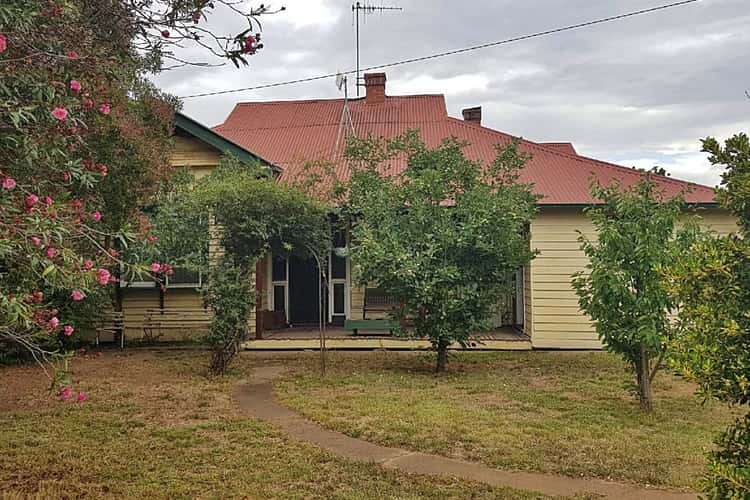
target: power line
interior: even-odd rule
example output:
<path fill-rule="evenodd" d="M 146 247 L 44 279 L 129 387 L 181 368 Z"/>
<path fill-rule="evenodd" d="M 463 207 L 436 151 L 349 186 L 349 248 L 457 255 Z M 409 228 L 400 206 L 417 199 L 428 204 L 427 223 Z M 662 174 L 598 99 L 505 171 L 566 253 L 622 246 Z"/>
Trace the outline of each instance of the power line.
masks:
<path fill-rule="evenodd" d="M 512 43 L 578 29 L 619 20 L 695 3 L 701 0 L 683 0 L 680 1 L 599 19 L 519 36 L 502 40 L 444 52 L 364 68 L 360 71 L 368 71 L 384 69 L 463 53 Z M 340 74 L 347 75 L 356 73 L 357 69 L 348 71 L 325 74 L 312 77 L 241 88 L 182 96 L 181 99 L 186 99 L 219 95 L 238 92 L 264 89 L 310 82 L 335 77 Z"/>

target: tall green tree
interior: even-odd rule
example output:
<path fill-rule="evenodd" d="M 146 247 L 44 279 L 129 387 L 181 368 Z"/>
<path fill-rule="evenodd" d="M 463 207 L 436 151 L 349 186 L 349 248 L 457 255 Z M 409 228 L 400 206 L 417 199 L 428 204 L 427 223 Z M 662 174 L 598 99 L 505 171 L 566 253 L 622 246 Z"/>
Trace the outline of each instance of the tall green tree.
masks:
<path fill-rule="evenodd" d="M 398 317 L 414 324 L 407 332 L 421 338 L 429 338 L 437 353 L 436 372 L 445 372 L 448 347 L 455 343 L 466 346 L 475 333 L 488 327 L 492 309 L 508 289 L 510 276 L 532 259 L 527 229 L 535 210 L 536 198 L 530 186 L 517 181 L 528 156 L 517 150 L 517 144 L 499 147 L 495 161 L 488 165 L 467 159 L 462 151 L 465 144 L 449 138 L 432 150 L 421 143 L 416 130 L 394 139 L 355 139 L 348 144 L 346 154 L 353 171 L 347 190 L 346 205 L 354 220 L 350 253 L 358 281 L 364 285 L 383 288 L 400 303 Z M 400 164 L 404 166 L 403 171 L 393 176 L 392 168 Z"/>
<path fill-rule="evenodd" d="M 683 198 L 664 199 L 656 184 L 646 178 L 626 191 L 616 184 L 606 187 L 592 186 L 593 198 L 601 200 L 601 205 L 586 210 L 597 232 L 595 241 L 579 233 L 581 248 L 589 260 L 585 271 L 575 274 L 572 283 L 578 295 L 581 310 L 592 318 L 597 332 L 606 349 L 621 356 L 635 370 L 640 403 L 643 409 L 648 411 L 652 409 L 652 382 L 658 371 L 666 354 L 669 340 L 674 334 L 669 315 L 675 308 L 675 302 L 663 287 L 659 270 L 679 256 L 693 236 L 694 229 L 681 230 L 675 235 L 676 225 L 685 205 Z"/>
<path fill-rule="evenodd" d="M 712 137 L 703 141 L 704 151 L 709 152 L 711 163 L 725 168 L 717 198 L 719 203 L 736 217 L 739 225 L 739 233 L 726 236 L 707 235 L 694 245 L 689 253 L 666 268 L 665 274 L 673 297 L 680 305 L 677 337 L 674 343 L 673 364 L 682 373 L 698 382 L 705 395 L 750 410 L 750 141 L 745 133 L 729 138 L 723 146 Z M 711 454 L 704 488 L 709 498 L 724 499 L 750 498 L 750 412 L 741 418 L 717 439 L 718 449 Z"/>

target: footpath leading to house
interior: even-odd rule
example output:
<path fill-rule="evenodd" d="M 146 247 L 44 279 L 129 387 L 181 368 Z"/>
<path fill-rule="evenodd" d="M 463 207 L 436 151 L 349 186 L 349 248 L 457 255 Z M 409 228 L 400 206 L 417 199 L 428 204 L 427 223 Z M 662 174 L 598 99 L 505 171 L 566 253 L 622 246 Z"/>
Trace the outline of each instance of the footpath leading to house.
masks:
<path fill-rule="evenodd" d="M 286 369 L 280 366 L 267 366 L 255 370 L 252 380 L 239 385 L 235 393 L 236 400 L 242 411 L 251 416 L 268 421 L 293 437 L 311 443 L 342 457 L 355 460 L 377 463 L 384 467 L 410 473 L 438 476 L 450 476 L 500 487 L 506 487 L 533 491 L 552 496 L 594 495 L 627 500 L 658 500 L 697 499 L 695 494 L 642 487 L 631 484 L 592 479 L 581 479 L 549 474 L 507 471 L 499 470 L 481 465 L 434 455 L 381 446 L 326 429 L 281 405 L 274 399 L 272 384 Z"/>

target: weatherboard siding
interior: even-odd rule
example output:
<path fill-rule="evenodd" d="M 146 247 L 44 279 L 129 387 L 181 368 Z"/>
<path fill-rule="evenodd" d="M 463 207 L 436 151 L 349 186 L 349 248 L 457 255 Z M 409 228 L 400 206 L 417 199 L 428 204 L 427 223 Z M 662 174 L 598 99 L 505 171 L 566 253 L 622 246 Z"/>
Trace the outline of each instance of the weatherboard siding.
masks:
<path fill-rule="evenodd" d="M 531 264 L 524 266 L 523 272 L 524 286 L 523 294 L 524 298 L 524 316 L 523 321 L 524 323 L 523 328 L 524 332 L 527 336 L 531 337 L 533 333 L 533 311 L 532 304 L 533 300 L 531 274 Z"/>
<path fill-rule="evenodd" d="M 174 136 L 174 146 L 171 158 L 171 164 L 176 167 L 190 167 L 194 174 L 199 177 L 204 175 L 219 163 L 221 156 L 221 152 L 193 137 Z"/>
<path fill-rule="evenodd" d="M 531 324 L 526 327 L 526 333 L 531 335 L 533 348 L 566 349 L 601 349 L 601 344 L 590 320 L 579 308 L 577 296 L 571 284 L 572 274 L 585 270 L 588 260 L 580 249 L 580 244 L 577 240 L 579 231 L 592 240 L 596 240 L 596 231 L 589 218 L 579 209 L 556 208 L 552 209 L 542 209 L 531 225 L 531 247 L 539 252 L 530 265 L 530 289 L 527 294 L 527 320 Z M 701 225 L 724 235 L 737 229 L 736 222 L 727 212 L 716 209 L 699 209 L 695 212 L 701 217 Z"/>
<path fill-rule="evenodd" d="M 203 307 L 203 301 L 200 292 L 195 288 L 169 288 L 161 299 L 158 287 L 140 288 L 131 287 L 123 289 L 123 309 L 126 341 L 135 341 L 144 338 L 143 324 L 148 310 L 162 307 L 173 310 L 188 309 L 195 309 Z M 219 151 L 195 138 L 176 135 L 170 161 L 173 167 L 188 167 L 196 177 L 205 176 L 218 165 L 221 155 Z M 195 341 L 199 332 L 190 326 L 189 327 L 164 330 L 159 338 L 160 341 Z M 210 245 L 210 252 L 218 253 L 217 233 L 214 233 Z M 253 310 L 251 321 L 253 334 L 255 327 L 255 314 Z M 113 339 L 103 337 L 102 341 L 108 341 Z"/>

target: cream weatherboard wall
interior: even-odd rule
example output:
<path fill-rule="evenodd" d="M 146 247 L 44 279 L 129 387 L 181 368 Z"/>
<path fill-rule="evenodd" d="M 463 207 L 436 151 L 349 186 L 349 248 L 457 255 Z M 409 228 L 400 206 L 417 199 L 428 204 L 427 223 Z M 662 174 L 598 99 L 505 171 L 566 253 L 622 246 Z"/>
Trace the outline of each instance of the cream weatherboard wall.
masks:
<path fill-rule="evenodd" d="M 170 287 L 163 294 L 156 288 L 125 287 L 123 291 L 123 309 L 126 339 L 130 341 L 144 337 L 143 325 L 147 310 L 160 308 L 176 310 L 183 309 L 196 309 L 204 306 L 201 295 L 195 287 Z M 178 135 L 174 136 L 174 148 L 171 158 L 172 166 L 189 168 L 192 174 L 199 178 L 209 174 L 218 164 L 222 155 L 220 151 L 193 137 Z M 163 341 L 184 341 L 195 340 L 195 332 L 190 328 L 165 330 L 159 338 Z M 209 252 L 212 256 L 218 254 L 217 237 L 213 235 Z M 249 324 L 252 335 L 255 331 L 255 310 L 253 308 Z"/>
<path fill-rule="evenodd" d="M 530 227 L 530 246 L 539 252 L 528 268 L 526 299 L 526 333 L 531 336 L 533 348 L 566 349 L 600 349 L 601 344 L 589 318 L 579 309 L 577 296 L 571 285 L 571 278 L 574 273 L 585 269 L 588 260 L 583 253 L 577 240 L 579 231 L 591 239 L 596 239 L 596 232 L 589 218 L 578 208 L 542 208 Z M 736 222 L 727 212 L 716 209 L 698 209 L 697 213 L 702 219 L 701 224 L 724 235 L 737 229 Z"/>

